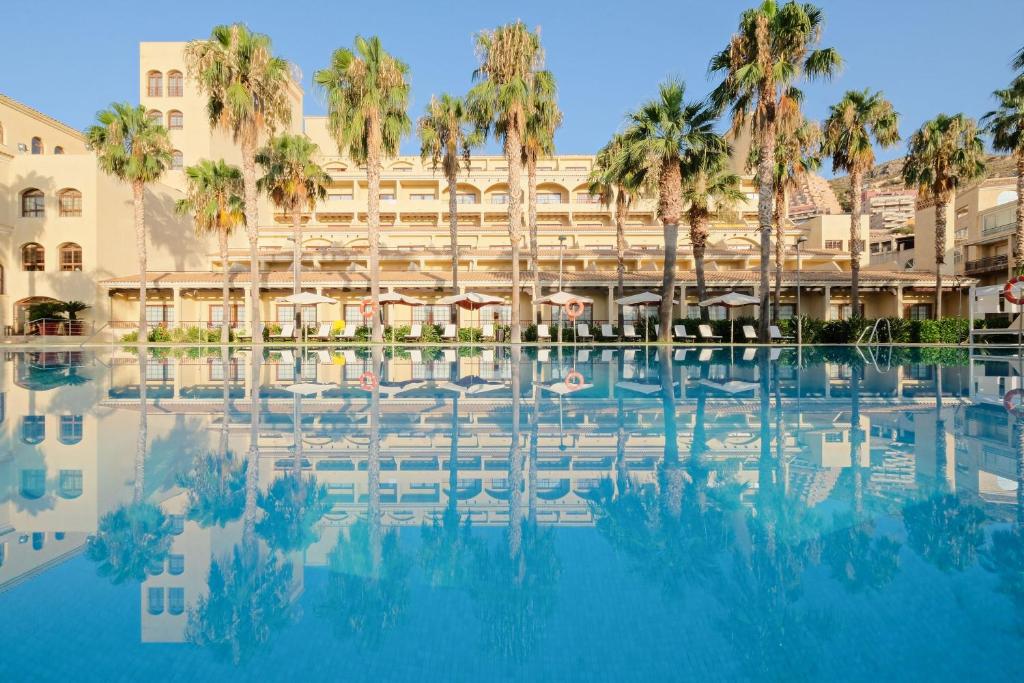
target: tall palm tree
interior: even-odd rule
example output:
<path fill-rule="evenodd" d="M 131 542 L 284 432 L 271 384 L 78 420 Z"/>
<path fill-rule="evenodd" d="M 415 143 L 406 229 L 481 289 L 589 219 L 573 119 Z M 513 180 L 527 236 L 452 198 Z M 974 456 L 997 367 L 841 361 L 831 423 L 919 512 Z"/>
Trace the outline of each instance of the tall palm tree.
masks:
<path fill-rule="evenodd" d="M 644 104 L 628 117 L 626 129 L 623 134 L 626 147 L 627 165 L 633 169 L 640 169 L 646 181 L 658 185 L 658 215 L 663 224 L 664 238 L 663 280 L 661 293 L 659 342 L 668 343 L 672 340 L 672 316 L 678 242 L 678 225 L 683 209 L 682 184 L 682 164 L 687 155 L 716 154 L 724 152 L 727 147 L 723 138 L 714 132 L 715 112 L 703 102 L 686 102 L 685 97 L 685 86 L 682 81 L 670 80 L 660 85 L 658 96 Z"/>
<path fill-rule="evenodd" d="M 293 295 L 301 293 L 302 213 L 306 211 L 312 211 L 318 202 L 326 197 L 326 185 L 330 183 L 330 177 L 315 160 L 320 148 L 303 134 L 282 134 L 273 138 L 256 154 L 256 161 L 262 167 L 264 174 L 257 182 L 258 190 L 268 195 L 275 206 L 286 213 L 291 220 L 293 235 Z M 295 309 L 295 325 L 301 324 L 301 315 L 298 305 Z"/>
<path fill-rule="evenodd" d="M 851 314 L 859 318 L 859 284 L 860 262 L 863 244 L 861 238 L 862 195 L 864 174 L 875 165 L 874 146 L 891 147 L 900 140 L 898 129 L 899 117 L 892 105 L 880 92 L 865 91 L 847 91 L 837 104 L 831 106 L 824 126 L 822 146 L 822 153 L 832 158 L 833 172 L 843 171 L 849 175 L 851 187 L 850 255 L 851 261 Z"/>
<path fill-rule="evenodd" d="M 842 59 L 833 48 L 817 48 L 824 19 L 822 10 L 814 5 L 764 0 L 760 5 L 742 12 L 737 31 L 731 38 L 728 46 L 711 59 L 709 70 L 723 75 L 723 80 L 713 91 L 711 99 L 720 110 L 731 107 L 733 119 L 733 132 L 737 133 L 749 124 L 759 150 L 757 175 L 759 186 L 758 216 L 761 234 L 760 295 L 761 301 L 759 335 L 762 341 L 768 341 L 769 266 L 771 246 L 772 208 L 774 194 L 772 170 L 775 164 L 776 121 L 802 99 L 794 85 L 802 78 L 828 77 L 839 68 Z"/>
<path fill-rule="evenodd" d="M 267 35 L 252 32 L 242 23 L 214 26 L 209 39 L 189 42 L 184 51 L 188 74 L 207 97 L 207 110 L 211 124 L 231 134 L 241 150 L 245 220 L 250 256 L 250 314 L 254 345 L 262 345 L 262 336 L 257 333 L 261 323 L 260 300 L 260 276 L 257 174 L 255 156 L 261 139 L 274 133 L 278 127 L 287 125 L 291 121 L 293 84 L 290 66 L 286 60 L 273 55 L 271 41 Z"/>
<path fill-rule="evenodd" d="M 528 227 L 530 246 L 530 266 L 533 285 L 531 302 L 535 302 L 541 296 L 537 215 L 537 162 L 540 157 L 553 155 L 555 151 L 554 138 L 555 132 L 562 122 L 562 113 L 556 103 L 556 85 L 554 77 L 550 71 L 543 70 L 536 73 L 533 80 L 523 142 L 523 162 L 527 171 Z M 541 320 L 540 311 L 536 303 L 532 303 L 534 310 L 533 317 L 538 324 Z"/>
<path fill-rule="evenodd" d="M 147 341 L 146 306 L 148 284 L 147 263 L 147 232 L 145 218 L 145 186 L 157 181 L 171 165 L 172 149 L 167 129 L 149 117 L 144 106 L 133 106 L 128 103 L 112 103 L 109 109 L 99 112 L 96 117 L 97 123 L 86 130 L 87 146 L 95 152 L 100 170 L 131 186 L 133 199 L 135 233 L 140 282 L 139 293 L 139 322 L 138 341 L 143 344 Z"/>
<path fill-rule="evenodd" d="M 624 297 L 625 252 L 626 248 L 625 227 L 631 204 L 639 195 L 642 189 L 643 175 L 627 165 L 624 153 L 625 145 L 622 134 L 615 134 L 609 142 L 597 153 L 588 181 L 590 193 L 599 195 L 603 204 L 610 207 L 614 204 L 614 211 L 616 227 L 616 265 L 617 281 L 616 298 Z M 619 340 L 623 340 L 624 315 L 623 306 L 617 306 Z"/>
<path fill-rule="evenodd" d="M 817 154 L 820 141 L 820 128 L 815 122 L 805 121 L 797 110 L 794 115 L 798 122 L 792 125 L 780 126 L 777 134 L 773 184 L 775 193 L 772 216 L 775 232 L 775 286 L 773 296 L 772 318 L 777 321 L 779 317 L 782 275 L 785 261 L 785 230 L 788 219 L 788 209 L 789 193 L 802 178 L 819 167 L 820 163 Z"/>
<path fill-rule="evenodd" d="M 687 155 L 683 162 L 682 183 L 683 199 L 688 207 L 686 212 L 690 230 L 690 240 L 694 258 L 698 300 L 706 300 L 705 254 L 709 231 L 710 217 L 713 211 L 726 209 L 743 200 L 740 177 L 729 169 L 729 154 L 723 141 L 719 150 L 712 153 L 698 153 Z M 709 313 L 707 307 L 700 307 L 702 320 L 707 320 Z M 685 302 L 681 302 L 685 312 Z"/>
<path fill-rule="evenodd" d="M 519 253 L 523 221 L 522 208 L 522 183 L 523 149 L 536 73 L 542 69 L 544 56 L 538 32 L 530 31 L 523 22 L 517 21 L 476 35 L 475 40 L 481 63 L 473 75 L 477 82 L 470 91 L 467 99 L 479 132 L 485 137 L 491 130 L 502 141 L 504 156 L 507 164 L 508 208 L 508 227 L 511 250 L 511 269 L 512 289 L 510 337 L 513 344 L 521 342 Z"/>
<path fill-rule="evenodd" d="M 940 114 L 922 125 L 909 139 L 907 156 L 903 170 L 904 181 L 910 186 L 917 186 L 920 198 L 933 202 L 935 219 L 935 245 L 936 277 L 935 310 L 936 319 L 941 318 L 942 282 L 942 267 L 945 262 L 948 206 L 958 188 L 983 176 L 985 167 L 983 143 L 974 120 L 961 113 L 953 115 Z"/>
<path fill-rule="evenodd" d="M 377 36 L 367 38 L 356 36 L 353 48 L 339 48 L 333 53 L 329 67 L 314 73 L 314 80 L 326 93 L 328 109 L 328 128 L 335 139 L 340 152 L 366 167 L 368 190 L 367 222 L 370 253 L 371 300 L 376 307 L 379 298 L 380 186 L 383 159 L 397 155 L 401 138 L 411 130 L 411 122 L 407 113 L 409 94 L 409 69 L 406 64 L 388 53 Z M 380 316 L 374 315 L 371 341 L 380 343 L 383 339 Z"/>
<path fill-rule="evenodd" d="M 1014 269 L 1021 271 L 1024 267 L 1024 75 L 1018 77 L 1008 88 L 998 90 L 993 93 L 999 105 L 996 109 L 987 113 L 982 120 L 992 138 L 993 148 L 997 151 L 1013 155 L 1016 161 L 1017 185 L 1016 225 L 1013 246 Z M 1024 50 L 1018 58 L 1021 62 L 1020 68 L 1024 68 Z"/>
<path fill-rule="evenodd" d="M 222 160 L 203 160 L 185 169 L 187 186 L 186 197 L 176 203 L 176 212 L 192 216 L 197 235 L 216 233 L 222 269 L 222 305 L 221 344 L 228 344 L 231 319 L 229 312 L 230 302 L 230 289 L 228 251 L 228 239 L 234 228 L 245 223 L 244 201 L 241 196 L 243 186 L 241 169 Z"/>
<path fill-rule="evenodd" d="M 421 144 L 421 159 L 430 161 L 435 172 L 440 167 L 447 181 L 449 194 L 449 220 L 452 287 L 454 294 L 459 292 L 458 278 L 459 260 L 457 181 L 461 164 L 468 173 L 471 150 L 478 142 L 477 138 L 469 128 L 469 112 L 463 98 L 444 93 L 439 97 L 432 97 L 424 113 L 417 122 L 417 129 Z"/>

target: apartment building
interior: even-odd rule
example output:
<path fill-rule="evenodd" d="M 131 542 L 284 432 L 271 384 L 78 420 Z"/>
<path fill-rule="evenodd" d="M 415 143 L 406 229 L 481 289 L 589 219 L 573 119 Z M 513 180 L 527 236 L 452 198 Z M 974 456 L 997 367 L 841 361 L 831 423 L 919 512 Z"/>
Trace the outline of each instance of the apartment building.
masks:
<path fill-rule="evenodd" d="M 900 188 L 888 188 L 886 189 L 868 189 L 863 192 L 862 206 L 864 211 L 870 215 L 870 229 L 875 230 L 894 230 L 904 228 L 915 218 L 917 191 Z"/>

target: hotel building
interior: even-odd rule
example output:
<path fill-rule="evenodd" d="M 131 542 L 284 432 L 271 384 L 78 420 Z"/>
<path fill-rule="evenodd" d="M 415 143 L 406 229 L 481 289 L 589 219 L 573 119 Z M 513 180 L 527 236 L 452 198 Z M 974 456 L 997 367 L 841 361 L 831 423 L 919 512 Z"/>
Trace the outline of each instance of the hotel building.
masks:
<path fill-rule="evenodd" d="M 139 278 L 129 188 L 99 171 L 81 133 L 19 102 L 0 95 L 0 330 L 10 338 L 26 333 L 30 303 L 49 300 L 81 300 L 92 307 L 80 315 L 96 340 L 117 339 L 137 322 Z M 147 316 L 151 323 L 172 326 L 214 326 L 225 314 L 241 325 L 250 318 L 249 250 L 242 230 L 231 238 L 232 305 L 226 313 L 220 304 L 221 266 L 214 238 L 197 237 L 187 217 L 175 215 L 173 203 L 184 195 L 184 167 L 207 157 L 239 163 L 238 147 L 221 131 L 210 129 L 203 98 L 185 72 L 182 43 L 141 43 L 137 100 L 168 127 L 174 150 L 173 167 L 146 191 L 149 266 Z M 583 316 L 592 321 L 615 320 L 615 233 L 613 213 L 586 188 L 593 156 L 566 154 L 539 162 L 538 251 L 543 293 L 562 287 L 595 299 Z M 358 306 L 369 290 L 365 172 L 338 154 L 323 117 L 303 116 L 303 93 L 296 83 L 291 90 L 291 132 L 303 132 L 321 147 L 320 163 L 332 177 L 326 198 L 304 217 L 302 263 L 304 288 L 339 300 L 314 312 L 321 319 L 360 321 Z M 381 286 L 431 301 L 451 293 L 447 183 L 441 175 L 412 155 L 386 160 L 381 188 Z M 460 289 L 511 296 L 505 160 L 498 155 L 475 155 L 458 184 Z M 798 269 L 803 313 L 824 319 L 849 315 L 849 218 L 831 213 L 789 225 L 783 279 L 782 316 L 794 315 Z M 705 262 L 711 294 L 734 290 L 756 294 L 760 262 L 755 183 L 749 175 L 742 178 L 746 200 L 733 211 L 715 216 Z M 261 320 L 292 321 L 293 310 L 274 301 L 290 292 L 292 259 L 290 222 L 263 197 L 259 206 Z M 916 269 L 870 267 L 868 249 L 863 250 L 861 290 L 865 316 L 904 316 L 933 300 L 934 276 Z M 663 249 L 654 200 L 636 202 L 627 224 L 626 293 L 660 287 Z M 685 225 L 681 226 L 678 271 L 680 317 L 697 315 L 693 256 Z M 414 309 L 400 306 L 389 312 L 391 322 L 448 321 L 448 308 L 431 306 Z M 523 230 L 521 300 L 523 321 L 532 318 L 527 232 Z M 511 306 L 498 306 L 482 315 L 508 321 Z M 864 217 L 861 239 L 868 243 L 868 217 Z M 745 158 L 742 140 L 735 158 Z M 463 322 L 475 325 L 476 313 Z"/>

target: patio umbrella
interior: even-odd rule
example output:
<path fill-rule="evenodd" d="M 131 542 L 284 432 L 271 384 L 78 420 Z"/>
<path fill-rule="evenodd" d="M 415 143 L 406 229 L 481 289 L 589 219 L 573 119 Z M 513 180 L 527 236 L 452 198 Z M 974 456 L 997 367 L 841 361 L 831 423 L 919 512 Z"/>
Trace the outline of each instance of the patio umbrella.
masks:
<path fill-rule="evenodd" d="M 577 385 L 573 384 L 567 384 L 563 381 L 559 381 L 548 385 L 543 385 L 542 388 L 558 395 L 563 396 L 587 389 L 592 388 L 594 384 L 581 384 Z"/>
<path fill-rule="evenodd" d="M 593 299 L 588 297 L 577 295 L 569 292 L 559 291 L 539 298 L 533 303 L 551 305 L 563 307 L 572 302 L 576 302 L 586 305 L 593 305 Z M 562 324 L 561 309 L 558 316 L 559 332 L 559 342 L 561 342 Z"/>
<path fill-rule="evenodd" d="M 426 302 L 417 298 L 402 294 L 398 292 L 391 291 L 380 294 L 378 298 L 378 303 L 381 307 L 388 305 L 401 304 L 414 307 L 426 305 Z M 394 335 L 392 335 L 392 340 L 394 344 Z"/>
<path fill-rule="evenodd" d="M 307 305 L 332 304 L 339 303 L 335 299 L 314 293 L 306 292 L 299 293 L 277 298 L 275 302 L 290 304 L 299 307 Z M 305 326 L 303 323 L 303 341 L 305 342 L 306 335 Z"/>
<path fill-rule="evenodd" d="M 728 292 L 728 293 L 699 302 L 699 306 L 703 307 L 716 306 L 724 306 L 731 309 L 732 308 L 750 305 L 760 305 L 759 298 L 736 292 Z M 730 343 L 734 343 L 734 324 L 730 315 Z"/>
<path fill-rule="evenodd" d="M 661 295 L 653 292 L 645 291 L 640 293 L 622 297 L 615 300 L 616 304 L 622 306 L 644 306 L 659 305 L 662 299 Z M 645 334 L 645 341 L 647 341 L 647 330 L 648 326 L 644 324 Z M 678 301 L 673 300 L 673 305 L 678 304 Z M 670 320 L 667 324 L 671 324 Z"/>
<path fill-rule="evenodd" d="M 298 396 L 312 396 L 318 394 L 327 389 L 332 388 L 337 385 L 329 383 L 298 383 L 286 387 L 285 390 Z"/>
<path fill-rule="evenodd" d="M 453 382 L 449 381 L 438 385 L 439 389 L 455 392 L 464 395 L 472 395 L 484 393 L 505 387 L 506 384 L 491 382 L 476 375 L 470 375 Z"/>
<path fill-rule="evenodd" d="M 505 303 L 505 299 L 497 296 L 474 292 L 468 292 L 440 298 L 435 302 L 439 305 L 455 305 L 466 310 L 477 310 L 489 305 L 499 305 Z M 478 315 L 478 323 L 480 322 Z"/>
<path fill-rule="evenodd" d="M 662 392 L 662 386 L 660 382 L 656 384 L 650 383 L 644 383 L 628 381 L 620 381 L 615 384 L 616 388 L 634 392 L 648 396 Z M 679 382 L 674 382 L 672 387 L 677 387 Z"/>
<path fill-rule="evenodd" d="M 737 380 L 730 380 L 723 383 L 716 382 L 711 380 L 704 379 L 699 382 L 700 385 L 729 394 L 733 394 L 744 393 L 750 391 L 755 391 L 759 388 L 758 384 Z"/>

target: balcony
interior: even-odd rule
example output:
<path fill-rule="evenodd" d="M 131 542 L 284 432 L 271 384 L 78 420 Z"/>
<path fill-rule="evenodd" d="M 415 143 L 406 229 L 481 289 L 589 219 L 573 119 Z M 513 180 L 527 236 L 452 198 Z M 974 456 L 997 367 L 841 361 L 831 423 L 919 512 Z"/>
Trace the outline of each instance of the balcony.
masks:
<path fill-rule="evenodd" d="M 1012 221 L 1002 224 L 984 226 L 981 232 L 983 236 L 989 236 L 1004 233 L 1009 233 L 1015 225 Z"/>
<path fill-rule="evenodd" d="M 965 267 L 965 273 L 969 275 L 979 274 L 997 271 L 1006 271 L 1008 267 L 1008 257 L 1005 255 L 998 255 L 975 260 L 967 261 Z"/>

